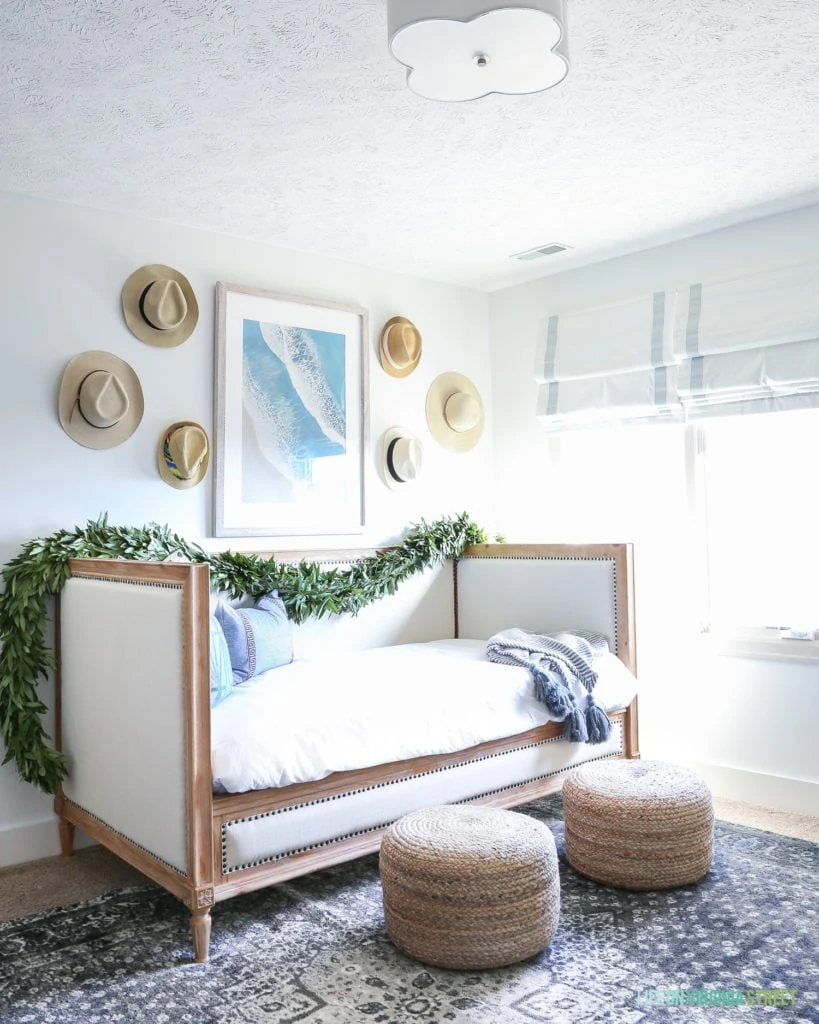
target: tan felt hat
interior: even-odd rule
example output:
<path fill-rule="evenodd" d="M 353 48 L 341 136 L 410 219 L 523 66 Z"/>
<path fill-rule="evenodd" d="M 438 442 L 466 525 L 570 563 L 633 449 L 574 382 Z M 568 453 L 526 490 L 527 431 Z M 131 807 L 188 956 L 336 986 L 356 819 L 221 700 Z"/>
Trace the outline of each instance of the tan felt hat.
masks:
<path fill-rule="evenodd" d="M 185 342 L 195 328 L 198 318 L 198 305 L 190 283 L 182 274 L 172 268 L 162 265 L 146 265 L 131 274 L 122 287 L 122 309 L 127 326 L 137 338 L 150 345 L 162 347 L 172 347 Z"/>
<path fill-rule="evenodd" d="M 467 377 L 455 372 L 447 372 L 437 377 L 430 386 L 426 400 L 426 418 L 432 436 L 446 449 L 456 452 L 464 452 L 474 447 L 482 435 L 484 424 L 484 410 L 482 400 L 475 386 Z"/>
<path fill-rule="evenodd" d="M 160 476 L 170 485 L 179 489 L 187 489 L 195 486 L 201 482 L 207 471 L 209 460 L 209 442 L 207 433 L 199 424 L 189 421 L 181 421 L 169 426 L 160 439 L 157 455 Z"/>
<path fill-rule="evenodd" d="M 92 449 L 105 449 L 114 447 L 127 440 L 140 424 L 144 411 L 144 399 L 139 379 L 130 365 L 115 355 L 101 351 L 87 351 L 72 358 L 64 369 L 59 392 L 58 411 L 60 422 L 66 433 L 79 444 Z"/>
<path fill-rule="evenodd" d="M 386 431 L 381 440 L 382 454 L 381 463 L 384 482 L 391 488 L 399 490 L 402 485 L 414 483 L 421 473 L 423 462 L 423 448 L 418 438 L 403 427 L 393 427 Z"/>
<path fill-rule="evenodd" d="M 406 377 L 414 371 L 420 360 L 422 352 L 422 337 L 416 326 L 405 317 L 397 316 L 389 320 L 382 329 L 379 349 L 382 368 L 390 375 L 396 377 Z"/>

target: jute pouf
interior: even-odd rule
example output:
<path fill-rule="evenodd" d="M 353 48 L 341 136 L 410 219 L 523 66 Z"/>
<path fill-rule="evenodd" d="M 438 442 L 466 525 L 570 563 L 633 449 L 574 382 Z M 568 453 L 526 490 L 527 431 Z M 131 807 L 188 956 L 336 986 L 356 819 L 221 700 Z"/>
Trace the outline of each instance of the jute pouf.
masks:
<path fill-rule="evenodd" d="M 707 785 L 692 772 L 679 766 L 659 761 L 615 760 L 581 766 L 566 779 L 563 789 L 566 859 L 576 871 L 596 881 L 617 887 L 638 890 L 666 889 L 695 882 L 704 876 L 712 863 L 714 820 L 712 797 Z"/>
<path fill-rule="evenodd" d="M 412 812 L 391 825 L 381 841 L 380 870 L 387 931 L 397 947 L 407 955 L 430 965 L 449 968 L 476 969 L 504 966 L 531 957 L 550 943 L 558 924 L 560 894 L 557 855 L 553 838 L 546 825 L 520 813 L 473 806 L 440 806 Z"/>

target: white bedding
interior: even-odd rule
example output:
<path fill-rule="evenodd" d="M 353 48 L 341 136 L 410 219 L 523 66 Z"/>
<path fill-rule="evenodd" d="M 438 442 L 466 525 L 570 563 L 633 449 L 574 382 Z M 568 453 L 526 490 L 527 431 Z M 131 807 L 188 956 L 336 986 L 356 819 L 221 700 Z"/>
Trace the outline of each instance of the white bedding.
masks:
<path fill-rule="evenodd" d="M 483 742 L 514 735 L 553 720 L 544 705 L 536 700 L 530 674 L 525 668 L 489 663 L 484 653 L 484 640 L 444 640 L 435 642 L 379 648 L 295 663 L 269 672 L 235 688 L 233 694 L 212 709 L 212 766 L 215 791 L 240 792 L 318 780 L 334 772 L 357 769 L 429 754 L 451 753 Z M 605 655 L 594 663 L 600 677 L 594 694 L 601 707 L 611 711 L 627 706 L 637 691 L 637 680 L 614 655 Z M 586 693 L 578 686 L 578 697 Z"/>

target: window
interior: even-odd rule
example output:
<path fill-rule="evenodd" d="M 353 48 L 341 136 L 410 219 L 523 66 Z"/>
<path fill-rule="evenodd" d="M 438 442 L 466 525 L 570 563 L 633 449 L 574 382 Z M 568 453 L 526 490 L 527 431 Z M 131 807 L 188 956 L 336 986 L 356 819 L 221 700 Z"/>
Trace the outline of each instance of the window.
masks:
<path fill-rule="evenodd" d="M 788 638 L 781 626 L 813 635 L 819 628 L 819 409 L 706 419 L 690 424 L 607 427 L 563 432 L 550 438 L 551 464 L 542 484 L 541 529 L 553 540 L 581 541 L 633 540 L 638 576 L 637 597 L 642 636 L 665 635 L 669 643 L 687 643 L 700 631 L 712 634 L 712 643 L 720 652 L 742 656 L 807 659 L 819 658 L 819 631 L 812 643 Z"/>
<path fill-rule="evenodd" d="M 545 446 L 550 457 L 548 465 L 533 463 L 530 475 L 515 492 L 537 518 L 537 532 L 530 535 L 556 542 L 630 542 L 634 544 L 639 655 L 641 671 L 664 679 L 669 655 L 678 645 L 698 640 L 701 619 L 701 594 L 692 570 L 696 563 L 686 491 L 685 425 L 673 424 L 605 426 L 550 435 Z"/>
<path fill-rule="evenodd" d="M 690 481 L 694 485 L 707 582 L 707 622 L 710 629 L 725 633 L 753 626 L 778 639 L 785 627 L 812 635 L 819 622 L 819 409 L 710 420 L 688 430 L 693 459 Z"/>

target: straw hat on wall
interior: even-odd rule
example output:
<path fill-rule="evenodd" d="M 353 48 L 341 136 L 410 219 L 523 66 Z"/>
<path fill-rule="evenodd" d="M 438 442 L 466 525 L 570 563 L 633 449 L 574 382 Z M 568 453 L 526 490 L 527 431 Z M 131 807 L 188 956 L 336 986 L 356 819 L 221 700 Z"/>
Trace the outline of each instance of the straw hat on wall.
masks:
<path fill-rule="evenodd" d="M 448 371 L 436 378 L 429 387 L 426 400 L 426 418 L 433 437 L 445 448 L 454 452 L 464 452 L 474 447 L 480 439 L 484 425 L 484 409 L 480 395 L 473 383 L 464 375 Z"/>
<path fill-rule="evenodd" d="M 172 347 L 185 342 L 195 328 L 198 318 L 198 304 L 190 284 L 184 275 L 170 267 L 156 264 L 143 266 L 130 275 L 123 286 L 121 295 L 123 312 L 127 326 L 136 337 L 147 344 L 160 347 Z"/>
<path fill-rule="evenodd" d="M 414 371 L 420 360 L 422 352 L 422 337 L 416 326 L 405 317 L 397 316 L 389 320 L 382 329 L 379 348 L 381 364 L 386 373 L 397 378 L 406 377 Z"/>
<path fill-rule="evenodd" d="M 78 443 L 88 448 L 100 450 L 115 447 L 129 438 L 140 424 L 144 410 L 143 392 L 137 375 L 130 365 L 115 355 L 101 351 L 87 351 L 72 358 L 65 367 L 61 381 L 58 403 L 58 412 L 61 425 L 67 434 Z"/>
<path fill-rule="evenodd" d="M 170 426 L 160 438 L 157 454 L 159 471 L 161 478 L 176 489 L 187 489 L 195 486 L 201 482 L 207 471 L 209 460 L 209 440 L 206 432 L 199 424 L 189 421 L 180 421 Z"/>
<path fill-rule="evenodd" d="M 403 427 L 393 427 L 386 431 L 382 438 L 381 468 L 384 481 L 391 489 L 401 489 L 402 485 L 414 483 L 420 475 L 423 464 L 423 448 L 418 438 Z"/>

